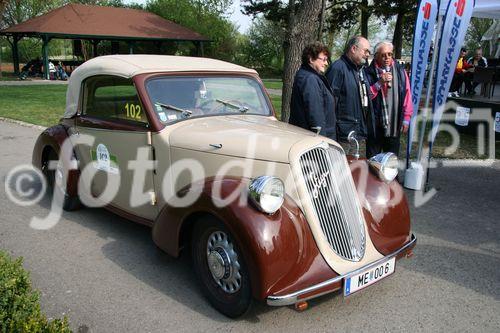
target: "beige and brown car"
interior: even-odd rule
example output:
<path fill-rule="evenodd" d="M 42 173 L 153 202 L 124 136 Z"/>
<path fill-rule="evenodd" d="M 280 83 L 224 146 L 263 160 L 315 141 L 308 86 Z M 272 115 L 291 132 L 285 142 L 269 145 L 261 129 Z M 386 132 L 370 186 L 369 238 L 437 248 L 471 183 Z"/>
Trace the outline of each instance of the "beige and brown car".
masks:
<path fill-rule="evenodd" d="M 102 206 L 128 219 L 151 227 L 153 240 L 158 247 L 174 257 L 179 256 L 182 249 L 190 248 L 194 267 L 204 292 L 212 305 L 227 316 L 236 317 L 246 312 L 253 300 L 261 300 L 272 306 L 293 305 L 300 309 L 307 307 L 307 300 L 343 288 L 345 297 L 394 273 L 397 258 L 411 255 L 416 239 L 411 232 L 408 204 L 400 186 L 394 179 L 397 165 L 394 155 L 380 155 L 369 161 L 347 156 L 337 142 L 277 120 L 270 100 L 255 70 L 212 59 L 187 57 L 142 55 L 117 55 L 94 58 L 77 68 L 69 80 L 65 113 L 59 124 L 45 130 L 38 139 L 33 154 L 33 164 L 41 169 L 60 196 L 65 209 Z"/>

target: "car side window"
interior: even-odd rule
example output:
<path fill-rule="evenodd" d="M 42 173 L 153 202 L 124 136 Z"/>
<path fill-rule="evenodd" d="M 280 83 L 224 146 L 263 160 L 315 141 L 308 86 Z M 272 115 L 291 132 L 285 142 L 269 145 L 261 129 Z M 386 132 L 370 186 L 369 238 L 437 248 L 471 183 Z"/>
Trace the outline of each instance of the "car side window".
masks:
<path fill-rule="evenodd" d="M 131 79 L 111 76 L 97 76 L 86 79 L 84 85 L 83 114 L 105 120 L 117 120 L 135 123 L 144 126 L 148 123 L 146 114 L 138 95 L 135 87 Z"/>

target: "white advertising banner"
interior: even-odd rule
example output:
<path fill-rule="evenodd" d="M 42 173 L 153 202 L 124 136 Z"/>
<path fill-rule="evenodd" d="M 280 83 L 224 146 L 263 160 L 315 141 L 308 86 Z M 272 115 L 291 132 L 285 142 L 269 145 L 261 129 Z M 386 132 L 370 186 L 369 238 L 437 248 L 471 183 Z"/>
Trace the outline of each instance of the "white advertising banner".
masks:
<path fill-rule="evenodd" d="M 475 2 L 474 0 L 449 0 L 446 12 L 440 41 L 434 94 L 432 111 L 433 111 L 432 133 L 430 142 L 432 146 L 436 136 L 439 124 L 441 120 L 454 72 L 458 59 L 461 47 L 462 47 L 467 29 L 469 25 Z"/>
<path fill-rule="evenodd" d="M 439 7 L 437 0 L 421 0 L 418 7 L 417 19 L 415 24 L 412 57 L 412 63 L 410 84 L 412 91 L 412 100 L 414 112 L 412 116 L 408 136 L 410 144 L 412 142 L 415 126 L 415 119 L 418 113 L 421 96 L 423 87 L 430 49 Z M 411 144 L 408 145 L 408 157 L 411 152 Z"/>

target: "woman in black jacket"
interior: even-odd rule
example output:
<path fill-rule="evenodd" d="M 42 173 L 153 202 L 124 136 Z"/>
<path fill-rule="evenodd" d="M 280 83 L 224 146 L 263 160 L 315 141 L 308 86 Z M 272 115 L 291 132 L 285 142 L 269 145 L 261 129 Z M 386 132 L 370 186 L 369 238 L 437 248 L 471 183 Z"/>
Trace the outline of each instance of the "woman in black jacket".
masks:
<path fill-rule="evenodd" d="M 320 134 L 336 141 L 336 120 L 334 106 L 334 98 L 329 84 L 324 74 L 329 58 L 329 51 L 325 46 L 318 42 L 306 46 L 302 54 L 302 65 L 295 75 L 291 100 L 291 110 L 289 123 Z"/>

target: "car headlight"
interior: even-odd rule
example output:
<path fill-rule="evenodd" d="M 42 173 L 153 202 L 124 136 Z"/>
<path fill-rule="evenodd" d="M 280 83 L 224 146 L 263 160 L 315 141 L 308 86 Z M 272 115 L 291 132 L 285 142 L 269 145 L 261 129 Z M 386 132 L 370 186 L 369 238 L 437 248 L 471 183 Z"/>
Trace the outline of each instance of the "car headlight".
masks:
<path fill-rule="evenodd" d="M 261 176 L 252 180 L 249 186 L 249 196 L 253 203 L 263 212 L 270 214 L 274 213 L 282 206 L 284 199 L 284 184 L 279 178 L 271 176 Z"/>
<path fill-rule="evenodd" d="M 376 155 L 372 157 L 368 160 L 369 164 L 374 170 L 377 174 L 380 179 L 387 183 L 388 183 L 395 179 L 398 173 L 398 159 L 396 155 L 390 152 L 386 153 L 381 153 Z"/>

